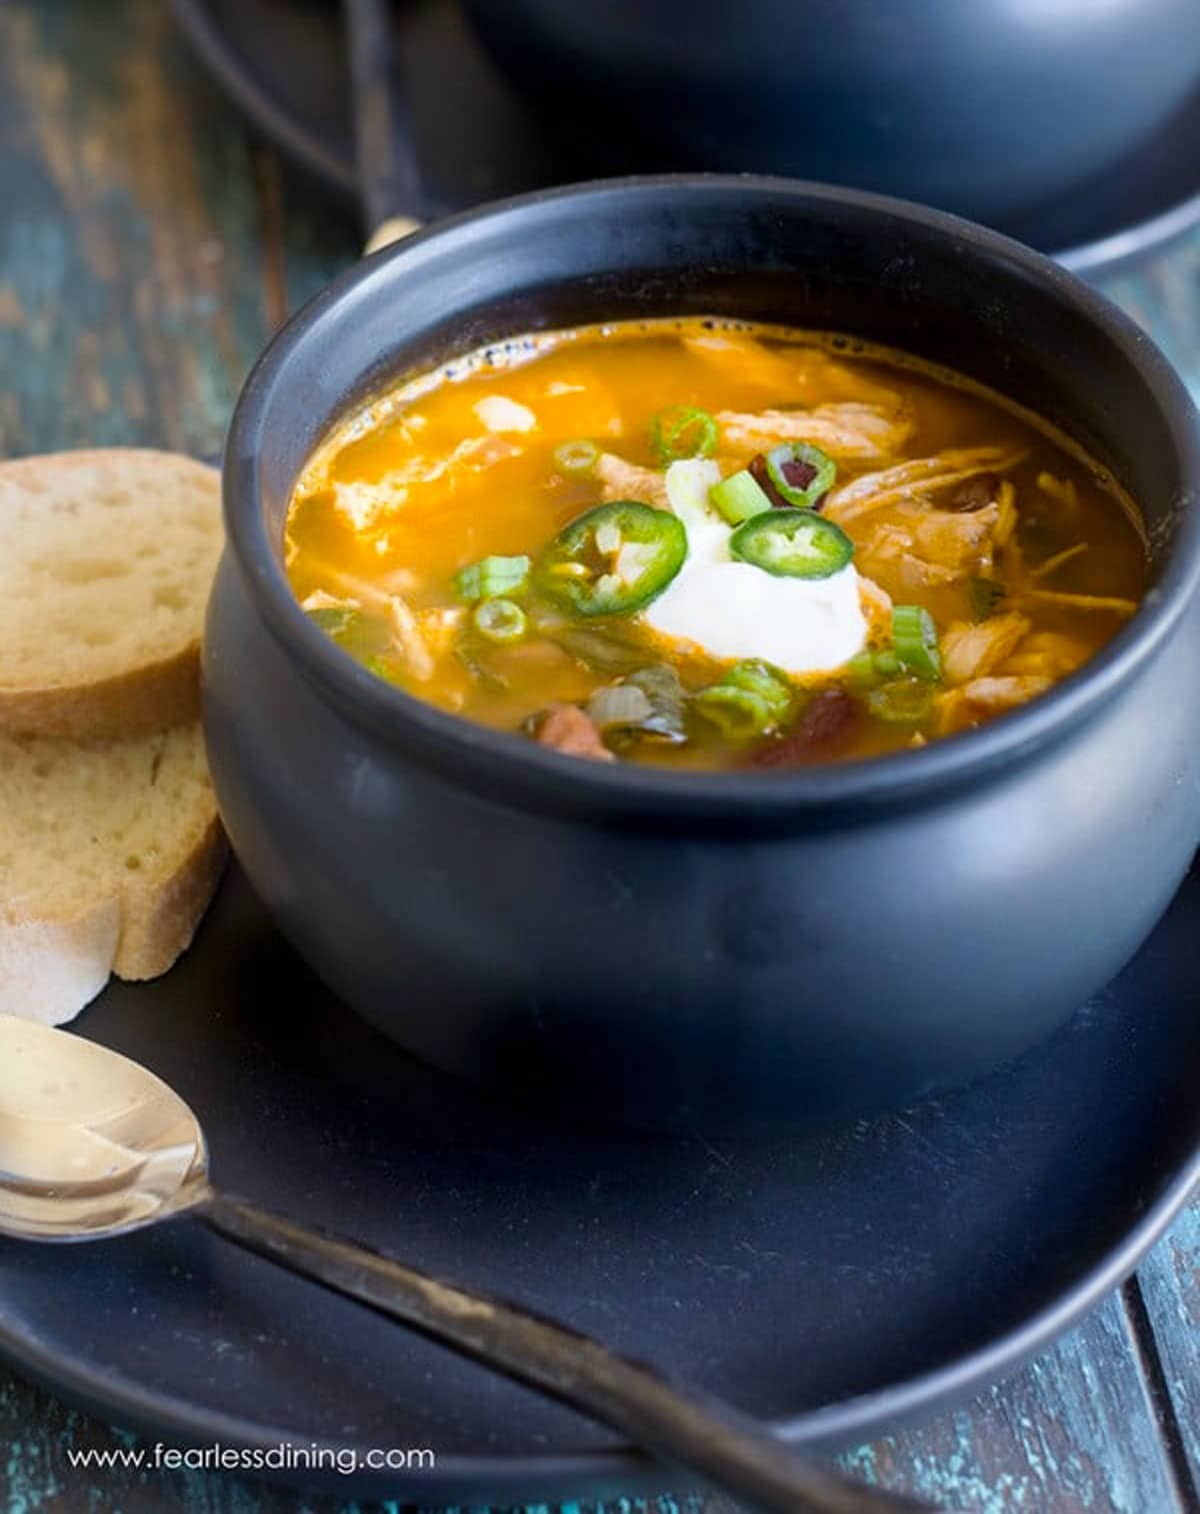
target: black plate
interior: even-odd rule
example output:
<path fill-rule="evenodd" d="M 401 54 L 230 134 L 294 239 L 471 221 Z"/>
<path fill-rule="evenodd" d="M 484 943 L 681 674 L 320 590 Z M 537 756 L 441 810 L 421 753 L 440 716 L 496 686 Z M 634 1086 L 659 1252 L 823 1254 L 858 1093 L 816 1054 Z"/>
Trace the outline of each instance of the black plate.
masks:
<path fill-rule="evenodd" d="M 452 0 L 404 0 L 397 8 L 403 73 L 433 203 L 446 212 L 511 193 L 611 173 L 671 170 L 669 161 L 599 161 L 571 139 L 567 122 L 548 143 L 515 93 L 480 52 Z M 258 126 L 301 163 L 347 197 L 356 197 L 346 62 L 338 6 L 331 0 L 173 0 L 175 13 L 207 65 Z M 1028 207 L 999 223 L 997 228 L 1049 253 L 1075 272 L 1098 276 L 1161 249 L 1200 222 L 1200 89 L 1151 139 L 1108 170 L 1048 202 Z"/>
<path fill-rule="evenodd" d="M 953 1097 L 815 1141 L 656 1140 L 549 1124 L 532 1112 L 503 1107 L 413 1062 L 334 1001 L 282 943 L 239 874 L 229 877 L 196 945 L 172 975 L 152 986 L 114 985 L 79 1022 L 83 1033 L 140 1059 L 171 1082 L 205 1119 L 219 1182 L 306 1219 L 348 1232 L 442 1273 L 524 1300 L 674 1370 L 781 1424 L 799 1442 L 829 1448 L 863 1441 L 1005 1374 L 1113 1288 L 1163 1230 L 1200 1174 L 1200 1104 L 1195 1094 L 1200 1015 L 1194 944 L 1200 870 L 1133 966 L 1050 1042 L 1005 1071 Z M 587 1423 L 226 1245 L 187 1221 L 85 1249 L 0 1242 L 0 1355 L 92 1410 L 163 1438 L 263 1447 L 282 1441 L 436 1450 L 437 1470 L 397 1479 L 329 1477 L 337 1487 L 441 1503 L 576 1498 L 655 1487 L 660 1475 Z"/>

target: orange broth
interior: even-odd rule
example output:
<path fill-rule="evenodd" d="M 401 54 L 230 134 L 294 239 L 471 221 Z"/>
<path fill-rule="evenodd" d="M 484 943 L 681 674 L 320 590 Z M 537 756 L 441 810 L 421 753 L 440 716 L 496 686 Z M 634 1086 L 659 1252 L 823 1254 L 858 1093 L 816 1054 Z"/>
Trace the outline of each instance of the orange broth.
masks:
<path fill-rule="evenodd" d="M 287 567 L 298 599 L 346 651 L 409 693 L 464 717 L 584 756 L 694 767 L 783 767 L 864 756 L 922 743 L 978 725 L 1037 696 L 1094 655 L 1133 613 L 1144 592 L 1145 549 L 1138 513 L 1110 478 L 1067 440 L 1000 398 L 912 359 L 843 338 L 697 319 L 601 326 L 513 339 L 396 388 L 356 414 L 322 445 L 296 487 L 287 525 Z M 763 704 L 754 680 L 727 705 L 694 697 L 739 675 L 742 663 L 649 629 L 645 611 L 580 616 L 525 581 L 508 594 L 521 634 L 506 643 L 481 633 L 480 604 L 455 576 L 488 557 L 541 559 L 548 543 L 584 511 L 616 496 L 663 508 L 664 458 L 653 442 L 654 417 L 689 406 L 716 420 L 711 456 L 723 477 L 763 465 L 754 459 L 809 436 L 837 465 L 833 484 L 817 506 L 851 538 L 866 632 L 861 653 L 836 667 L 802 672 L 765 668 L 783 692 Z M 663 720 L 633 718 L 649 700 L 596 698 L 648 668 L 660 668 L 657 697 L 673 677 L 674 703 Z M 914 605 L 927 613 L 936 640 L 931 659 L 904 660 L 893 607 Z M 563 443 L 590 443 L 568 457 L 600 459 L 579 472 L 561 464 Z M 615 708 L 626 722 L 605 723 Z"/>

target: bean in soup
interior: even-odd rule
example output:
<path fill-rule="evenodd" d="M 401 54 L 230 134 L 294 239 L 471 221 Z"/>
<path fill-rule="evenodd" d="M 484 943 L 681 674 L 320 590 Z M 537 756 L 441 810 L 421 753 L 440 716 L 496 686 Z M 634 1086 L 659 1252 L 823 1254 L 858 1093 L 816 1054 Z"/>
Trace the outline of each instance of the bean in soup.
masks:
<path fill-rule="evenodd" d="M 588 760 L 633 760 L 685 768 L 784 768 L 882 753 L 967 730 L 1037 697 L 1094 655 L 1134 612 L 1144 590 L 1145 546 L 1135 507 L 1070 441 L 996 396 L 903 356 L 836 337 L 694 319 L 585 328 L 514 339 L 395 389 L 356 415 L 322 446 L 296 487 L 287 525 L 287 572 L 313 622 L 379 677 L 447 710 Z"/>

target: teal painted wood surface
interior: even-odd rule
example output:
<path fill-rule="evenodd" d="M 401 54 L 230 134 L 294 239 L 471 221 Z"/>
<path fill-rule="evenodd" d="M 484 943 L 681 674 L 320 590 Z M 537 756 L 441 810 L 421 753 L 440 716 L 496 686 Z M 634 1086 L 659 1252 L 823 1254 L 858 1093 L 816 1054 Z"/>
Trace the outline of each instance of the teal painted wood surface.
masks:
<path fill-rule="evenodd" d="M 1161 1392 L 1169 1418 L 1166 1430 L 1175 1437 L 1190 1474 L 1193 1488 L 1200 1487 L 1200 1205 L 1183 1215 L 1167 1238 L 1152 1252 L 1139 1272 L 1138 1280 L 1161 1374 Z"/>
<path fill-rule="evenodd" d="M 157 0 L 7 1 L 0 12 L 0 453 L 15 454 L 85 444 L 144 441 L 214 457 L 239 386 L 257 351 L 283 316 L 358 254 L 359 228 L 328 208 L 252 137 L 187 56 Z M 1033 1365 L 956 1412 L 849 1454 L 843 1463 L 859 1476 L 980 1514 L 1068 1510 L 1153 1514 L 1200 1508 L 1200 1209 L 1182 1220 L 1132 1283 Z M 102 1475 L 72 1469 L 68 1453 L 83 1446 L 126 1451 L 136 1443 L 0 1370 L 0 1514 L 181 1508 L 188 1514 L 275 1514 L 283 1509 L 348 1514 L 361 1506 L 223 1478 L 114 1469 Z M 1152 331 L 1200 395 L 1200 239 L 1199 234 L 1154 263 L 1113 282 L 1108 291 Z M 663 1500 L 661 1514 L 698 1510 L 701 1502 Z"/>

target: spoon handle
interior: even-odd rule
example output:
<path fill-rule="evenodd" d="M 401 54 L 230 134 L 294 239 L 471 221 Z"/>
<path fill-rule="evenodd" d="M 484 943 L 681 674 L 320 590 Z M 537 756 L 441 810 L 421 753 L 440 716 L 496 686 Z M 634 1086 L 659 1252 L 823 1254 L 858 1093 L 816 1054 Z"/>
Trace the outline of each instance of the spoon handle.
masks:
<path fill-rule="evenodd" d="M 201 1201 L 196 1212 L 217 1232 L 249 1250 L 416 1329 L 459 1352 L 566 1403 L 623 1434 L 641 1446 L 760 1510 L 844 1514 L 927 1507 L 887 1492 L 852 1483 L 823 1468 L 801 1462 L 785 1444 L 754 1419 L 697 1392 L 670 1384 L 653 1369 L 613 1354 L 587 1336 L 518 1307 L 445 1283 L 365 1247 L 299 1224 L 232 1197 L 213 1194 Z"/>

